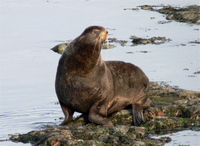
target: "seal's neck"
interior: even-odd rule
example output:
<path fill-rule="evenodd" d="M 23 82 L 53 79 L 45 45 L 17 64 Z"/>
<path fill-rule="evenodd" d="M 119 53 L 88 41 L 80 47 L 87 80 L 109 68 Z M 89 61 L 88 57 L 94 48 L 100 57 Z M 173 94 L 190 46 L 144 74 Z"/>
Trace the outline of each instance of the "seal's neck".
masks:
<path fill-rule="evenodd" d="M 102 62 L 102 59 L 100 53 L 102 45 L 101 43 L 91 44 L 77 43 L 76 39 L 75 41 L 71 42 L 68 47 L 66 51 L 64 53 L 62 57 L 65 61 L 64 62 L 66 70 L 67 73 L 74 74 L 78 75 L 83 76 L 93 71 L 96 67 L 97 66 L 101 66 Z"/>

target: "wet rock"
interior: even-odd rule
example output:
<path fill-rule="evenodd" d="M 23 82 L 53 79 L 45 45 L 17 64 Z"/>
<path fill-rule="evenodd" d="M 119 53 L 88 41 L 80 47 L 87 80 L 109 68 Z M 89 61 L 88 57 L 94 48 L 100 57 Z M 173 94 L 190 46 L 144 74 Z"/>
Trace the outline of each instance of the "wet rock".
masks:
<path fill-rule="evenodd" d="M 144 50 L 138 52 L 144 53 L 148 53 L 150 51 L 142 51 Z"/>
<path fill-rule="evenodd" d="M 87 146 L 93 146 L 104 145 L 104 143 L 100 141 L 93 140 L 89 140 L 85 142 L 82 142 L 81 145 L 85 145 L 84 144 Z"/>
<path fill-rule="evenodd" d="M 200 6 L 189 6 L 185 8 L 180 8 L 166 7 L 162 9 L 161 9 L 157 11 L 164 14 L 168 14 L 167 15 L 166 19 L 171 20 L 176 20 L 182 22 L 188 22 L 200 24 L 200 16 L 199 18 L 200 10 Z"/>
<path fill-rule="evenodd" d="M 117 47 L 114 45 L 110 44 L 106 44 L 104 45 L 103 45 L 102 49 L 111 49 Z"/>
<path fill-rule="evenodd" d="M 157 5 L 143 5 L 138 7 L 142 8 L 141 9 L 145 10 L 156 11 L 160 13 L 168 15 L 166 17 L 167 20 L 175 20 L 180 22 L 184 22 L 191 23 L 200 24 L 200 6 L 194 5 L 193 5 L 186 7 L 180 8 L 182 7 L 165 6 L 161 5 L 155 6 Z"/>
<path fill-rule="evenodd" d="M 115 132 L 120 132 L 124 134 L 128 132 L 129 131 L 129 127 L 131 126 L 122 125 L 118 125 L 114 127 L 113 130 Z"/>
<path fill-rule="evenodd" d="M 171 23 L 173 21 L 170 20 L 168 21 L 158 21 L 158 24 L 162 24 Z"/>
<path fill-rule="evenodd" d="M 57 53 L 62 54 L 67 47 L 68 43 L 63 43 L 59 44 L 55 46 L 52 48 L 50 49 L 53 51 Z"/>
<path fill-rule="evenodd" d="M 146 143 L 141 141 L 134 141 L 133 144 L 133 146 L 146 146 Z"/>
<path fill-rule="evenodd" d="M 200 98 L 200 93 L 199 92 L 191 91 L 184 91 L 180 93 L 180 97 L 189 99 L 194 98 Z"/>
<path fill-rule="evenodd" d="M 70 130 L 61 130 L 60 133 L 65 136 L 68 140 L 73 139 L 73 136 Z"/>
<path fill-rule="evenodd" d="M 138 10 L 139 10 L 139 8 L 126 8 L 123 10 L 135 10 L 133 11 Z"/>
<path fill-rule="evenodd" d="M 122 46 L 126 46 L 124 45 L 129 41 L 123 40 L 119 40 L 116 38 L 108 38 L 109 43 L 114 43 L 112 42 L 117 43 L 118 43 Z"/>
<path fill-rule="evenodd" d="M 196 71 L 196 72 L 193 73 L 195 74 L 200 74 L 200 71 Z"/>
<path fill-rule="evenodd" d="M 184 100 L 179 100 L 172 103 L 172 104 L 179 105 L 184 105 L 188 103 L 188 100 L 186 99 L 182 99 Z"/>
<path fill-rule="evenodd" d="M 84 140 L 79 139 L 79 140 L 73 139 L 73 140 L 68 140 L 65 143 L 62 143 L 62 145 L 66 144 L 66 145 L 70 145 L 73 146 L 73 145 L 78 145 L 78 144 L 80 145 L 84 143 Z M 49 146 L 49 145 L 44 145 L 44 146 Z M 51 146 L 51 145 L 50 146 Z"/>
<path fill-rule="evenodd" d="M 194 40 L 196 41 L 191 41 L 188 43 L 196 44 L 200 44 L 200 40 Z"/>
<path fill-rule="evenodd" d="M 171 141 L 171 138 L 169 137 L 161 137 L 159 140 L 162 142 L 166 142 L 167 143 Z"/>
<path fill-rule="evenodd" d="M 114 145 L 118 144 L 119 142 L 119 137 L 111 135 L 103 135 L 99 137 L 100 141 L 102 141 L 104 143 L 110 143 Z"/>
<path fill-rule="evenodd" d="M 137 127 L 135 126 L 134 128 L 136 133 L 138 133 L 142 135 L 142 137 L 145 133 L 145 128 L 143 127 Z"/>
<path fill-rule="evenodd" d="M 172 40 L 168 38 L 168 39 L 165 37 L 158 37 L 146 38 L 142 38 L 135 36 L 131 36 L 132 42 L 134 45 L 143 44 L 143 45 L 148 44 L 162 44 L 166 42 L 170 41 Z M 146 51 L 145 53 L 147 53 Z"/>
<path fill-rule="evenodd" d="M 113 116 L 122 116 L 129 115 L 130 117 L 131 113 L 130 114 L 131 110 L 129 111 L 130 110 L 122 110 L 120 111 L 119 111 L 113 114 Z"/>
<path fill-rule="evenodd" d="M 145 10 L 149 10 L 154 11 L 154 8 L 152 8 L 156 6 L 148 5 L 143 5 L 138 7 L 142 8 L 141 9 Z"/>

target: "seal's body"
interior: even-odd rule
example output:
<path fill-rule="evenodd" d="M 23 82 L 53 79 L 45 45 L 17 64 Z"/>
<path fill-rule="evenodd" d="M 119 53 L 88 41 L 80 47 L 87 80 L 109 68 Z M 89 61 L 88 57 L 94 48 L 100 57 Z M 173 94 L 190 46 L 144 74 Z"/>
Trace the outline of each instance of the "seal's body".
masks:
<path fill-rule="evenodd" d="M 61 123 L 64 125 L 71 121 L 73 116 L 74 111 L 75 111 L 88 115 L 88 119 L 92 122 L 103 125 L 113 126 L 112 122 L 106 118 L 108 115 L 114 112 L 122 109 L 128 106 L 128 105 L 132 105 L 133 117 L 133 125 L 138 125 L 144 122 L 143 113 L 143 105 L 147 99 L 147 96 L 149 88 L 149 80 L 140 68 L 132 64 L 118 61 L 103 61 L 100 54 L 101 48 L 107 37 L 108 31 L 104 28 L 100 26 L 92 26 L 85 29 L 83 33 L 69 44 L 64 52 L 61 57 L 59 63 L 57 70 L 56 81 L 55 85 L 56 87 L 56 92 L 62 109 L 65 116 L 65 120 Z"/>

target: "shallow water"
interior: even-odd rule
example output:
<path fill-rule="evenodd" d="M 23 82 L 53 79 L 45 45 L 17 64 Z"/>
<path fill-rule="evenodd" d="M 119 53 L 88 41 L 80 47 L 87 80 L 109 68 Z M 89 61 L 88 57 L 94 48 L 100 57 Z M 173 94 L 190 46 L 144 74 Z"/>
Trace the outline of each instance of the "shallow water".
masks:
<path fill-rule="evenodd" d="M 200 139 L 200 132 L 198 131 L 184 130 L 186 131 L 175 132 L 177 133 L 168 134 L 160 136 L 152 136 L 152 138 L 156 138 L 156 139 L 158 138 L 165 137 L 169 137 L 173 140 L 170 142 L 165 144 L 164 146 L 199 146 L 200 144 L 199 137 Z"/>
<path fill-rule="evenodd" d="M 155 0 L 153 3 L 148 0 L 139 1 L 133 0 L 125 1 L 101 1 L 95 0 L 91 1 L 83 0 L 78 1 L 52 0 L 1 0 L 0 3 L 0 140 L 9 138 L 8 134 L 23 133 L 33 130 L 39 129 L 48 124 L 53 125 L 62 122 L 58 119 L 63 116 L 59 105 L 56 104 L 57 100 L 54 88 L 54 83 L 57 64 L 60 55 L 49 50 L 57 44 L 76 37 L 87 27 L 91 25 L 101 25 L 109 29 L 110 37 L 130 41 L 130 36 L 135 35 L 139 37 L 147 37 L 162 36 L 173 40 L 161 45 L 144 45 L 132 47 L 128 46 L 122 47 L 118 43 L 116 48 L 107 50 L 102 50 L 102 56 L 104 60 L 122 60 L 133 63 L 141 67 L 148 76 L 151 81 L 166 81 L 171 85 L 180 87 L 189 90 L 200 91 L 200 78 L 198 74 L 193 77 L 189 77 L 196 71 L 200 71 L 200 50 L 198 44 L 189 44 L 188 42 L 199 39 L 199 25 L 174 22 L 159 25 L 158 21 L 164 21 L 165 17 L 157 12 L 124 10 L 124 8 L 132 8 L 139 5 L 148 4 L 156 5 L 157 4 L 171 4 L 175 6 L 184 6 L 194 4 L 199 4 L 198 0 L 183 1 L 175 0 L 171 0 L 167 2 L 163 0 Z M 13 143 L 9 141 L 3 141 L 0 145 L 24 145 L 20 143 Z M 142 53 L 139 51 L 150 51 L 147 53 Z M 133 52 L 131 55 L 126 52 Z M 155 16 L 155 20 L 150 18 Z"/>

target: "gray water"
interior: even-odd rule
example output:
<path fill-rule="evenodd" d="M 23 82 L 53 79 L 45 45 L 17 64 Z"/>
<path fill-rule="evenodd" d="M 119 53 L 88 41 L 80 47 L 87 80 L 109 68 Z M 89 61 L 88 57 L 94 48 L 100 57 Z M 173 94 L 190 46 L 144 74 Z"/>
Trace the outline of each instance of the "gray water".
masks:
<path fill-rule="evenodd" d="M 71 0 L 0 0 L 0 140 L 4 140 L 8 139 L 10 134 L 20 133 L 24 133 L 42 128 L 46 125 L 56 125 L 61 122 L 60 117 L 63 117 L 60 107 L 57 103 L 57 98 L 54 89 L 54 83 L 57 65 L 60 55 L 49 50 L 55 45 L 77 37 L 85 28 L 91 25 L 99 25 L 103 26 L 109 30 L 109 37 L 131 41 L 129 36 L 134 35 L 141 37 L 147 37 L 161 36 L 172 39 L 172 41 L 159 45 L 143 45 L 133 47 L 129 45 L 122 47 L 118 43 L 116 48 L 107 50 L 102 50 L 102 56 L 104 60 L 121 60 L 135 64 L 143 69 L 151 81 L 165 81 L 174 86 L 189 90 L 200 91 L 200 79 L 199 75 L 191 76 L 195 72 L 200 70 L 200 49 L 198 44 L 187 43 L 199 39 L 199 26 L 194 24 L 179 23 L 174 21 L 170 23 L 163 24 L 159 24 L 158 21 L 166 21 L 165 17 L 160 13 L 141 10 L 136 11 L 128 10 L 124 10 L 124 8 L 132 8 L 140 5 L 147 4 L 155 5 L 160 4 L 170 4 L 174 6 L 185 6 L 193 4 L 199 4 L 198 0 L 183 1 L 177 0 L 156 0 L 152 1 L 146 0 L 141 1 L 137 0 L 118 1 L 112 0 L 105 1 L 91 0 L 79 0 L 75 1 Z M 8 146 L 17 145 L 25 145 L 20 143 L 13 143 L 9 141 L 2 141 L 0 145 Z M 148 53 L 142 53 L 139 51 L 148 51 Z M 133 52 L 131 55 L 126 52 Z M 155 16 L 155 20 L 150 18 Z"/>
<path fill-rule="evenodd" d="M 199 146 L 200 144 L 200 132 L 198 131 L 184 130 L 186 131 L 175 132 L 177 133 L 168 134 L 160 136 L 152 136 L 152 138 L 156 138 L 155 139 L 163 137 L 169 137 L 173 140 L 171 141 L 170 142 L 165 144 L 165 146 Z"/>

